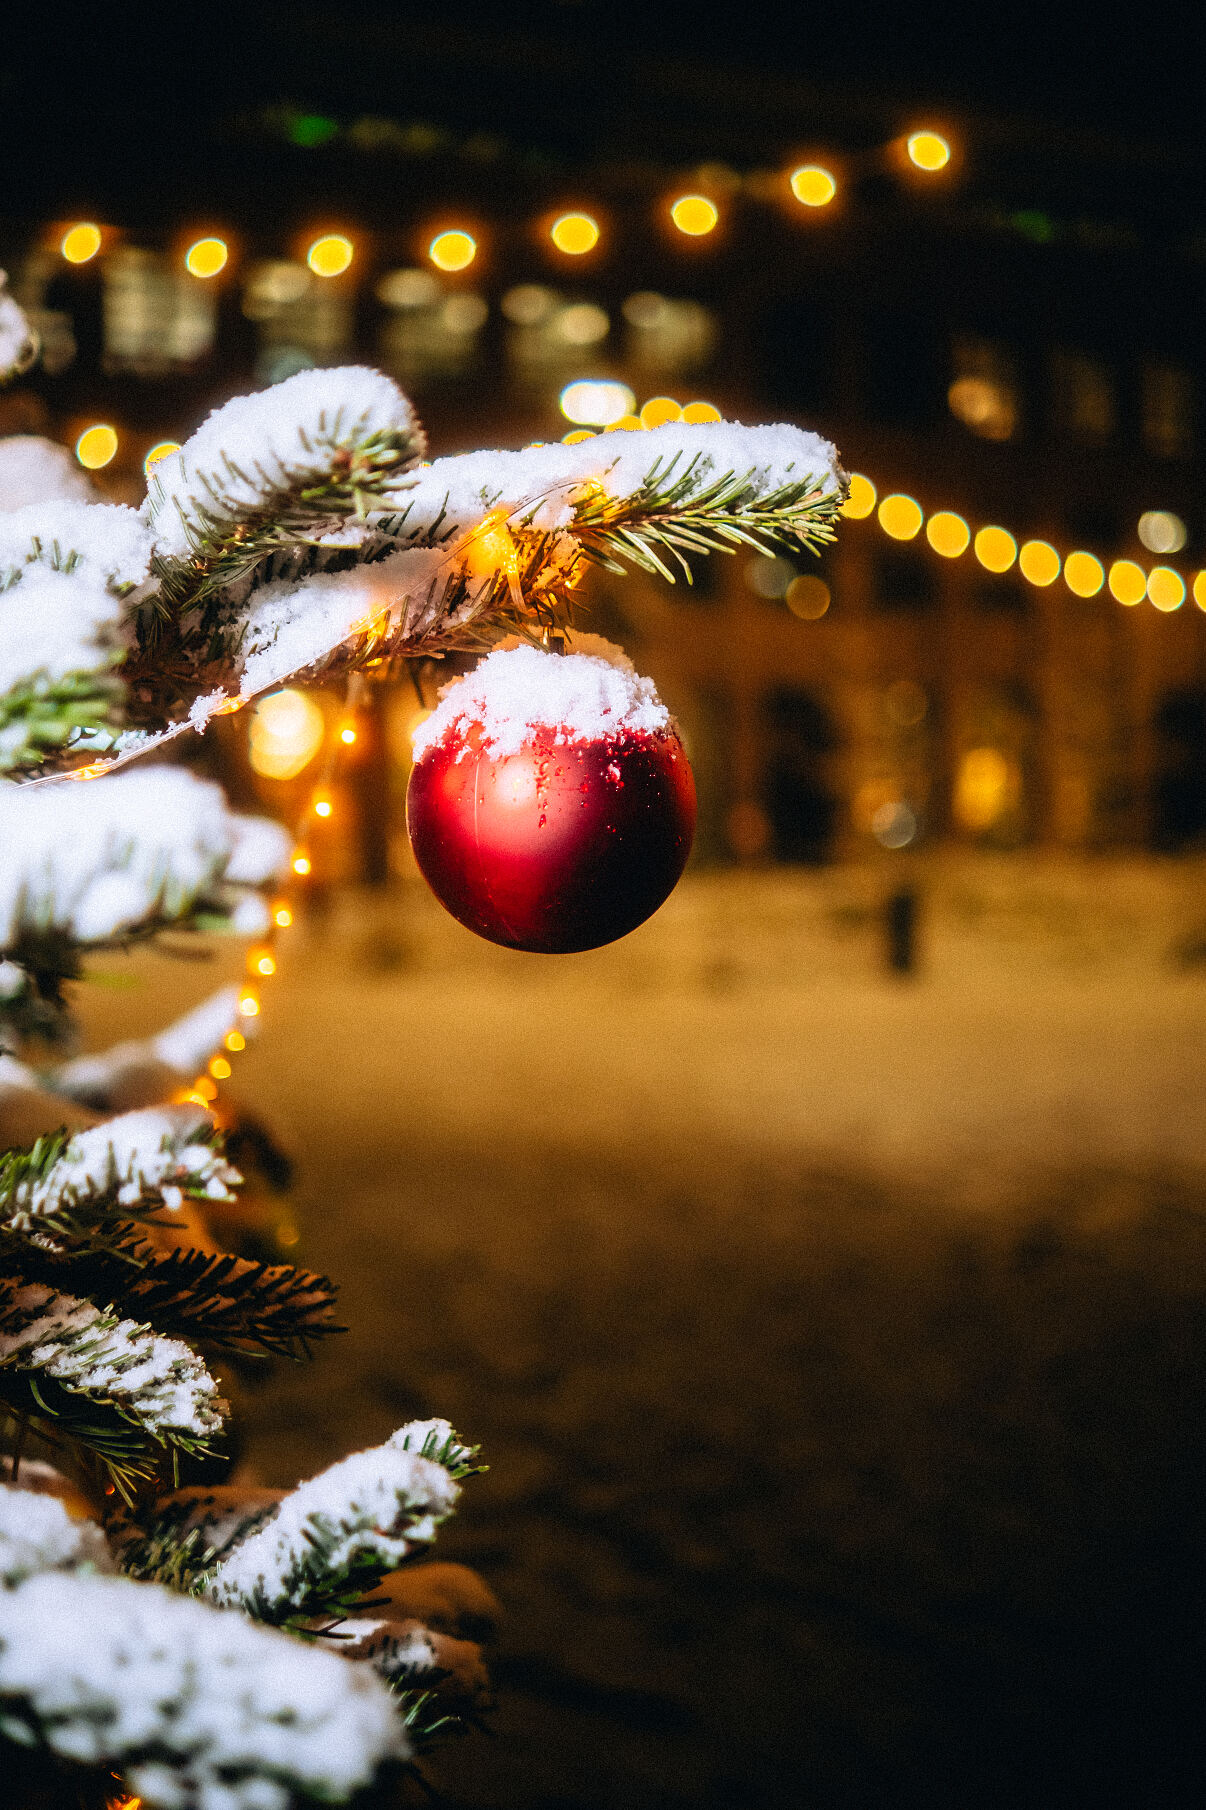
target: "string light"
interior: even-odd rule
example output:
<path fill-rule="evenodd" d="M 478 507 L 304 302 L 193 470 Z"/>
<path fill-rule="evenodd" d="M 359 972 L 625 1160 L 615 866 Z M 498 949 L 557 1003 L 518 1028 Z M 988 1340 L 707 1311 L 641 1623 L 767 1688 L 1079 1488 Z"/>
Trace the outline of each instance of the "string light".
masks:
<path fill-rule="evenodd" d="M 214 1056 L 208 1066 L 210 1075 L 216 1080 L 220 1081 L 230 1078 L 233 1072 L 232 1066 L 226 1057 Z"/>
<path fill-rule="evenodd" d="M 1016 540 L 1005 530 L 997 526 L 986 526 L 978 531 L 974 539 L 974 549 L 976 557 L 987 570 L 997 574 L 1004 573 L 1013 565 L 1017 551 Z"/>
<path fill-rule="evenodd" d="M 340 234 L 329 234 L 316 239 L 309 247 L 306 260 L 309 267 L 316 275 L 325 278 L 333 278 L 345 272 L 351 265 L 354 255 L 354 245 L 350 239 Z"/>
<path fill-rule="evenodd" d="M 477 250 L 476 240 L 467 232 L 460 230 L 449 230 L 435 236 L 429 246 L 428 255 L 437 268 L 449 272 L 454 272 L 467 268 L 474 260 Z"/>
<path fill-rule="evenodd" d="M 1147 594 L 1147 578 L 1142 568 L 1135 562 L 1128 560 L 1117 560 L 1110 566 L 1108 577 L 1109 590 L 1116 600 L 1126 606 L 1133 606 L 1142 602 Z"/>
<path fill-rule="evenodd" d="M 109 464 L 117 452 L 119 442 L 117 432 L 108 424 L 97 424 L 85 430 L 77 439 L 75 452 L 80 464 L 90 470 L 98 470 Z"/>
<path fill-rule="evenodd" d="M 901 493 L 887 495 L 879 504 L 878 517 L 881 527 L 893 540 L 906 541 L 915 538 L 922 526 L 923 516 L 921 508 L 912 497 Z"/>
<path fill-rule="evenodd" d="M 685 195 L 676 199 L 671 206 L 670 213 L 675 227 L 684 234 L 690 236 L 702 236 L 711 232 L 718 223 L 719 212 L 714 203 L 705 197 L 697 195 Z"/>
<path fill-rule="evenodd" d="M 1175 570 L 1166 566 L 1155 566 L 1147 577 L 1147 594 L 1154 607 L 1163 612 L 1170 612 L 1179 608 L 1184 602 L 1186 593 L 1184 582 Z"/>
<path fill-rule="evenodd" d="M 218 237 L 205 237 L 191 245 L 185 255 L 185 266 L 191 274 L 202 279 L 209 279 L 221 272 L 228 262 L 229 252 L 226 242 Z"/>
<path fill-rule="evenodd" d="M 921 130 L 910 134 L 906 142 L 906 148 L 909 159 L 918 168 L 928 173 L 935 172 L 945 167 L 950 161 L 951 149 L 949 142 L 938 133 L 928 130 Z"/>
<path fill-rule="evenodd" d="M 65 232 L 60 244 L 61 254 L 65 260 L 73 264 L 81 264 L 91 260 L 100 250 L 102 242 L 102 232 L 93 222 L 82 222 L 74 225 Z"/>
<path fill-rule="evenodd" d="M 875 485 L 861 473 L 855 472 L 850 474 L 848 495 L 842 507 L 842 514 L 851 519 L 863 519 L 870 515 L 875 508 L 877 497 L 877 491 Z"/>
<path fill-rule="evenodd" d="M 301 877 L 308 876 L 312 870 L 312 865 L 310 857 L 304 850 L 298 849 L 294 853 L 291 859 L 291 866 L 294 873 Z"/>
<path fill-rule="evenodd" d="M 224 1039 L 224 1047 L 233 1053 L 239 1053 L 246 1049 L 246 1040 L 242 1032 L 233 1028 Z"/>
<path fill-rule="evenodd" d="M 1019 568 L 1028 582 L 1038 587 L 1047 587 L 1059 577 L 1062 566 L 1061 558 L 1055 548 L 1045 541 L 1034 539 L 1023 543 L 1018 556 Z"/>
<path fill-rule="evenodd" d="M 639 412 L 639 420 L 642 428 L 651 429 L 680 420 L 682 416 L 682 408 L 674 399 L 666 396 L 657 396 L 646 401 Z"/>
<path fill-rule="evenodd" d="M 557 218 L 550 230 L 550 236 L 557 249 L 569 255 L 582 255 L 592 250 L 599 241 L 600 229 L 594 218 L 584 213 L 569 213 Z"/>
<path fill-rule="evenodd" d="M 1195 602 L 1200 609 L 1206 611 L 1206 571 L 1199 571 L 1193 582 L 1192 593 Z"/>
<path fill-rule="evenodd" d="M 333 812 L 333 805 L 330 798 L 324 795 L 315 798 L 313 805 L 314 814 L 323 819 L 329 819 Z"/>
<path fill-rule="evenodd" d="M 926 523 L 926 537 L 934 551 L 947 558 L 959 557 L 968 547 L 971 536 L 969 526 L 962 516 L 950 511 L 939 511 L 932 515 Z"/>
<path fill-rule="evenodd" d="M 813 208 L 825 207 L 836 197 L 837 183 L 832 173 L 823 166 L 808 163 L 793 170 L 789 179 L 791 189 L 796 199 L 804 205 Z"/>
<path fill-rule="evenodd" d="M 1101 590 L 1105 575 L 1101 562 L 1087 552 L 1077 550 L 1068 555 L 1064 563 L 1064 577 L 1069 589 L 1082 598 L 1094 596 Z"/>

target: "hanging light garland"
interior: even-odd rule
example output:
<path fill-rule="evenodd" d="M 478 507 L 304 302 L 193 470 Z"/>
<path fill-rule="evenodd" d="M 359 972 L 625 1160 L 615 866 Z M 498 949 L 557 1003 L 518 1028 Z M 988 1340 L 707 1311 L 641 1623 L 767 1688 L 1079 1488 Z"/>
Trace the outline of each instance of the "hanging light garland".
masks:
<path fill-rule="evenodd" d="M 1107 589 L 1118 602 L 1129 607 L 1147 600 L 1162 613 L 1174 612 L 1190 597 L 1206 612 L 1206 569 L 1188 578 L 1172 566 L 1161 564 L 1146 568 L 1126 557 L 1108 563 L 1084 549 L 1073 550 L 1062 556 L 1050 542 L 1036 538 L 1021 540 L 1002 526 L 989 523 L 974 532 L 962 515 L 945 507 L 926 516 L 920 504 L 909 494 L 895 491 L 881 496 L 873 480 L 858 472 L 852 474 L 850 492 L 842 513 L 853 520 L 875 518 L 883 534 L 900 543 L 916 541 L 924 526 L 926 543 L 940 558 L 957 559 L 971 547 L 975 558 L 989 573 L 1004 574 L 1016 565 L 1023 578 L 1035 588 L 1045 588 L 1061 577 L 1073 594 L 1087 599 Z"/>

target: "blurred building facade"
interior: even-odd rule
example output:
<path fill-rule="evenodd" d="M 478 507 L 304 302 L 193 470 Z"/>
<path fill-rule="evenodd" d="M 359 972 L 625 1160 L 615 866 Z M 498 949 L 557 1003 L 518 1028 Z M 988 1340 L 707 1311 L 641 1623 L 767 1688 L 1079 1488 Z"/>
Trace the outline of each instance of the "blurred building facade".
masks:
<path fill-rule="evenodd" d="M 68 219 L 11 225 L 2 236 L 13 290 L 42 327 L 46 362 L 30 392 L 0 402 L 0 431 L 49 431 L 70 442 L 96 420 L 117 428 L 119 453 L 96 477 L 108 494 L 138 496 L 147 449 L 186 436 L 215 402 L 311 366 L 360 359 L 388 369 L 416 399 L 437 453 L 558 438 L 572 425 L 558 407 L 567 384 L 593 378 L 626 386 L 637 406 L 654 395 L 707 400 L 738 420 L 790 419 L 824 432 L 865 480 L 836 546 L 808 567 L 747 554 L 707 562 L 692 588 L 600 578 L 587 589 L 585 625 L 620 640 L 657 679 L 684 723 L 700 779 L 706 856 L 800 862 L 953 838 L 994 846 L 1187 848 L 1206 839 L 1206 578 L 1206 427 L 1201 321 L 1206 240 L 1183 203 L 1189 177 L 1180 156 L 978 120 L 938 121 L 952 156 L 935 170 L 912 163 L 900 110 L 810 105 L 794 138 L 785 83 L 773 144 L 764 120 L 769 92 L 735 80 L 710 92 L 723 160 L 687 163 L 672 155 L 560 163 L 519 144 L 418 119 L 263 110 L 231 127 L 231 157 L 256 169 L 255 197 L 207 213 L 182 201 L 176 218 L 101 220 L 100 251 L 75 264 L 62 254 Z M 670 206 L 683 193 L 711 200 L 717 223 L 706 233 L 677 230 Z M 552 223 L 575 209 L 598 224 L 585 252 L 558 249 Z M 441 270 L 429 247 L 448 230 L 471 235 L 473 258 Z M 208 234 L 227 254 L 213 274 L 193 275 L 187 249 Z M 324 234 L 347 239 L 344 254 L 306 258 Z M 960 543 L 990 525 L 1008 531 L 995 541 Z M 705 100 L 686 94 L 683 116 L 700 117 Z"/>

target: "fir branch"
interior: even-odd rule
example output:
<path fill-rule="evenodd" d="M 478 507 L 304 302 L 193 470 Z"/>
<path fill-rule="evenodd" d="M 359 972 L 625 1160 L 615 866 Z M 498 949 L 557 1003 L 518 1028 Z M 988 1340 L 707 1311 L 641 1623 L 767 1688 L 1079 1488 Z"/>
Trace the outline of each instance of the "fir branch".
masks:
<path fill-rule="evenodd" d="M 88 738 L 89 743 L 115 736 L 121 726 L 126 689 L 122 678 L 110 669 L 53 676 L 42 673 L 21 680 L 0 697 L 0 774 L 33 772 L 51 758 Z"/>
<path fill-rule="evenodd" d="M 601 484 L 587 484 L 576 500 L 573 530 L 588 561 L 620 574 L 631 564 L 674 583 L 676 567 L 689 584 L 693 580 L 687 554 L 733 553 L 742 545 L 766 552 L 777 548 L 813 552 L 834 539 L 843 491 L 821 487 L 813 474 L 768 491 L 759 488 L 756 471 L 729 472 L 702 486 L 697 482 L 702 455 L 696 454 L 675 476 L 681 454 L 655 462 L 642 486 L 626 497 L 612 497 Z"/>

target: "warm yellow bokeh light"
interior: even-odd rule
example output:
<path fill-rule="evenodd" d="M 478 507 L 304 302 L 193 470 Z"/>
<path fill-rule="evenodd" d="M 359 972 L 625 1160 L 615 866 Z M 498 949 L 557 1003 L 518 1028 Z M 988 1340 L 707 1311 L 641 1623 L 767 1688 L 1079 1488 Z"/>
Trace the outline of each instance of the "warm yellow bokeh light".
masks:
<path fill-rule="evenodd" d="M 930 517 L 926 525 L 926 536 L 932 548 L 943 557 L 954 558 L 965 552 L 970 540 L 970 530 L 965 520 L 955 512 L 939 511 Z"/>
<path fill-rule="evenodd" d="M 291 909 L 283 903 L 276 906 L 273 911 L 273 921 L 279 928 L 289 928 L 293 922 L 293 915 Z"/>
<path fill-rule="evenodd" d="M 794 169 L 790 177 L 790 185 L 794 195 L 803 205 L 816 208 L 826 206 L 835 198 L 837 191 L 836 179 L 829 170 L 819 165 L 807 164 Z"/>
<path fill-rule="evenodd" d="M 650 429 L 680 420 L 682 416 L 682 408 L 675 399 L 665 396 L 657 396 L 650 399 L 643 404 L 639 412 L 639 417 L 642 427 Z"/>
<path fill-rule="evenodd" d="M 1017 544 L 1012 535 L 999 526 L 986 526 L 978 531 L 974 540 L 974 549 L 976 557 L 987 570 L 999 574 L 1008 570 L 1013 564 L 1017 554 Z"/>
<path fill-rule="evenodd" d="M 569 255 L 582 255 L 593 249 L 599 240 L 600 230 L 596 221 L 589 215 L 582 213 L 569 213 L 558 218 L 550 230 L 550 236 L 558 249 Z"/>
<path fill-rule="evenodd" d="M 270 951 L 265 950 L 255 952 L 250 964 L 252 971 L 264 977 L 269 977 L 276 973 L 276 961 Z"/>
<path fill-rule="evenodd" d="M 233 1053 L 242 1052 L 246 1047 L 246 1040 L 242 1032 L 235 1030 L 231 1030 L 224 1040 L 224 1046 Z"/>
<path fill-rule="evenodd" d="M 209 1071 L 215 1080 L 222 1080 L 229 1079 L 233 1072 L 231 1064 L 224 1056 L 214 1056 L 209 1063 Z"/>
<path fill-rule="evenodd" d="M 931 131 L 917 131 L 908 136 L 906 148 L 909 158 L 917 168 L 930 172 L 940 170 L 948 164 L 951 154 L 949 142 L 939 134 Z"/>
<path fill-rule="evenodd" d="M 112 427 L 106 424 L 97 424 L 85 430 L 78 438 L 75 449 L 76 455 L 81 465 L 90 470 L 98 470 L 109 464 L 115 455 L 118 447 L 118 435 Z"/>
<path fill-rule="evenodd" d="M 1061 568 L 1061 557 L 1051 544 L 1041 540 L 1031 540 L 1023 543 L 1018 556 L 1020 570 L 1028 582 L 1037 586 L 1047 587 L 1058 578 Z"/>
<path fill-rule="evenodd" d="M 61 254 L 65 260 L 74 264 L 81 264 L 93 258 L 101 248 L 102 236 L 100 229 L 93 223 L 86 222 L 73 225 L 64 235 L 60 246 Z"/>
<path fill-rule="evenodd" d="M 1095 556 L 1083 551 L 1076 551 L 1068 555 L 1064 563 L 1064 580 L 1070 590 L 1076 595 L 1086 598 L 1096 595 L 1101 589 L 1106 577 L 1101 563 Z"/>
<path fill-rule="evenodd" d="M 248 1018 L 257 1017 L 260 1012 L 260 1003 L 257 995 L 252 990 L 246 990 L 240 997 L 238 1008 L 241 1015 Z"/>
<path fill-rule="evenodd" d="M 627 413 L 617 419 L 608 423 L 604 428 L 605 433 L 621 431 L 641 431 L 642 425 L 639 415 L 631 413 Z"/>
<path fill-rule="evenodd" d="M 696 400 L 685 405 L 682 411 L 682 422 L 689 424 L 706 424 L 718 422 L 723 419 L 722 412 L 711 403 L 703 400 Z"/>
<path fill-rule="evenodd" d="M 631 414 L 635 406 L 635 395 L 627 385 L 611 379 L 584 379 L 567 384 L 560 394 L 559 405 L 562 413 L 569 420 L 587 427 L 606 427 Z"/>
<path fill-rule="evenodd" d="M 324 720 L 322 710 L 304 692 L 285 688 L 262 699 L 252 710 L 249 725 L 249 757 L 253 769 L 263 777 L 282 781 L 292 779 L 304 769 L 320 750 L 324 733 Z"/>
<path fill-rule="evenodd" d="M 354 726 L 346 725 L 340 729 L 340 741 L 345 745 L 349 746 L 355 744 L 357 737 L 357 732 Z"/>
<path fill-rule="evenodd" d="M 851 519 L 863 519 L 870 516 L 876 505 L 877 493 L 875 485 L 861 473 L 853 472 L 849 478 L 849 490 L 848 495 L 841 509 L 842 514 Z"/>
<path fill-rule="evenodd" d="M 219 237 L 206 237 L 195 242 L 188 250 L 185 257 L 185 264 L 190 273 L 199 278 L 210 278 L 218 274 L 228 262 L 229 252 L 226 242 Z"/>
<path fill-rule="evenodd" d="M 1193 581 L 1192 593 L 1195 602 L 1200 609 L 1206 611 L 1206 570 L 1198 572 Z"/>
<path fill-rule="evenodd" d="M 1185 585 L 1179 574 L 1172 568 L 1165 566 L 1155 566 L 1147 578 L 1147 594 L 1154 607 L 1164 612 L 1174 611 L 1182 605 L 1185 599 Z"/>
<path fill-rule="evenodd" d="M 338 234 L 323 235 L 311 244 L 307 253 L 307 264 L 315 274 L 325 278 L 338 276 L 348 269 L 354 257 L 354 246 L 346 236 Z"/>
<path fill-rule="evenodd" d="M 917 502 L 908 495 L 897 493 L 885 497 L 879 505 L 878 519 L 883 530 L 892 538 L 903 541 L 914 539 L 923 523 L 923 513 Z"/>
<path fill-rule="evenodd" d="M 962 757 L 957 771 L 953 802 L 953 813 L 961 826 L 974 831 L 984 831 L 999 819 L 1014 801 L 1016 790 L 1016 771 L 1001 750 L 987 746 L 968 750 Z"/>
<path fill-rule="evenodd" d="M 711 232 L 718 222 L 719 212 L 715 204 L 706 198 L 698 195 L 687 195 L 678 198 L 671 206 L 671 217 L 678 230 L 690 236 L 702 236 Z"/>
<path fill-rule="evenodd" d="M 562 437 L 562 443 L 568 445 L 574 445 L 590 439 L 596 437 L 594 430 L 587 428 L 579 428 L 571 431 Z"/>
<path fill-rule="evenodd" d="M 819 620 L 828 610 L 831 599 L 829 587 L 821 577 L 811 574 L 806 574 L 795 577 L 788 586 L 784 597 L 790 611 L 801 620 L 810 621 Z"/>
<path fill-rule="evenodd" d="M 302 877 L 310 875 L 312 869 L 312 864 L 309 856 L 303 851 L 296 851 L 291 859 L 291 865 L 294 873 Z"/>
<path fill-rule="evenodd" d="M 332 815 L 333 809 L 332 801 L 327 796 L 321 796 L 314 801 L 313 807 L 315 814 L 321 818 L 326 819 Z"/>
<path fill-rule="evenodd" d="M 171 441 L 163 441 L 154 445 L 146 454 L 144 460 L 144 475 L 149 476 L 152 469 L 159 461 L 173 453 L 180 450 L 180 443 Z"/>
<path fill-rule="evenodd" d="M 1110 567 L 1108 577 L 1109 590 L 1117 601 L 1128 606 L 1138 605 L 1147 596 L 1147 577 L 1142 568 L 1135 562 L 1128 560 L 1117 560 Z"/>
<path fill-rule="evenodd" d="M 438 234 L 430 243 L 428 255 L 437 268 L 446 271 L 457 271 L 467 268 L 474 260 L 477 250 L 476 240 L 468 233 L 461 230 L 450 230 Z"/>

